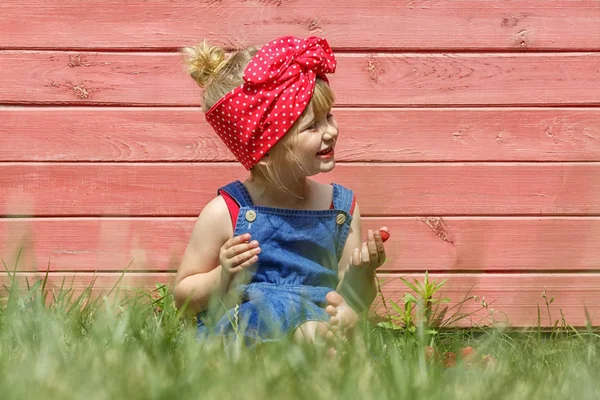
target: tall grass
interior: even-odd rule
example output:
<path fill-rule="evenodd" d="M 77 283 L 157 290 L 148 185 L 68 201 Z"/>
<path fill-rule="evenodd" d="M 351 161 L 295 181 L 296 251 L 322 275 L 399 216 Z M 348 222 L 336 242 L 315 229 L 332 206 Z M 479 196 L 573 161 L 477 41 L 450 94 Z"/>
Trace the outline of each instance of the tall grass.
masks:
<path fill-rule="evenodd" d="M 43 279 L 20 291 L 15 283 L 4 288 L 0 308 L 0 399 L 258 399 L 439 399 L 596 399 L 600 394 L 597 378 L 600 371 L 597 335 L 591 331 L 548 336 L 539 332 L 513 334 L 494 330 L 438 331 L 434 333 L 384 329 L 367 324 L 361 327 L 366 346 L 359 346 L 341 343 L 337 360 L 329 360 L 321 349 L 283 341 L 249 349 L 223 343 L 219 339 L 198 341 L 194 323 L 174 309 L 171 294 L 162 286 L 153 293 L 141 292 L 136 296 L 116 300 L 103 297 L 93 297 L 91 287 L 78 297 L 67 286 L 51 292 Z M 483 353 L 492 353 L 499 362 L 495 367 L 472 366 L 459 362 L 455 368 L 445 368 L 440 362 L 424 361 L 424 345 L 433 345 L 441 353 L 469 345 Z"/>

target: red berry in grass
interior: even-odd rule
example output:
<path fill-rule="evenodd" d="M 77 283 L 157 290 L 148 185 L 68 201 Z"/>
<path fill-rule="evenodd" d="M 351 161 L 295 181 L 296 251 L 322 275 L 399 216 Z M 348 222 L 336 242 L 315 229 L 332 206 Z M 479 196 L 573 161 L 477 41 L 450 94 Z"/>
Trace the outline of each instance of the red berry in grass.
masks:
<path fill-rule="evenodd" d="M 466 364 L 470 366 L 473 364 L 473 361 L 477 355 L 476 351 L 470 346 L 466 347 L 461 349 L 461 357 Z"/>
<path fill-rule="evenodd" d="M 438 355 L 434 348 L 430 346 L 426 346 L 425 349 L 425 356 L 428 361 L 433 359 L 437 359 Z"/>
<path fill-rule="evenodd" d="M 465 359 L 470 358 L 476 355 L 476 353 L 475 349 L 470 346 L 466 347 L 461 349 L 461 357 Z"/>
<path fill-rule="evenodd" d="M 445 368 L 449 368 L 457 366 L 456 365 L 456 354 L 453 352 L 447 352 L 443 361 L 443 364 Z"/>
<path fill-rule="evenodd" d="M 382 238 L 382 241 L 385 242 L 389 239 L 390 235 L 389 232 L 388 232 L 384 230 L 379 230 L 379 232 Z"/>

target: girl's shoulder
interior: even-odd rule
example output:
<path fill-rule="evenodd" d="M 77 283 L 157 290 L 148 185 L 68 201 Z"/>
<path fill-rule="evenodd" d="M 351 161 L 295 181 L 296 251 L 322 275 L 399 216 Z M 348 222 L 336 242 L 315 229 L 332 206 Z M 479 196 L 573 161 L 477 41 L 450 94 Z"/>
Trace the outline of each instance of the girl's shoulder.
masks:
<path fill-rule="evenodd" d="M 226 199 L 222 195 L 217 195 L 210 200 L 203 208 L 197 219 L 196 224 L 200 224 L 204 226 L 208 226 L 212 229 L 214 234 L 217 236 L 229 239 L 232 236 L 233 232 L 231 225 L 226 223 L 230 218 L 229 206 Z"/>

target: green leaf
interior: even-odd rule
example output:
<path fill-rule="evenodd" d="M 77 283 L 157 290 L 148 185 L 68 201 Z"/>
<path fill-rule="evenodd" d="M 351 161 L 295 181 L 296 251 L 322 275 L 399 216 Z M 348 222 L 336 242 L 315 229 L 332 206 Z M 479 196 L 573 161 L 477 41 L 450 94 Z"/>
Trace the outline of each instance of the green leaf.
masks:
<path fill-rule="evenodd" d="M 400 278 L 404 283 L 405 285 L 415 292 L 418 293 L 420 292 L 413 284 L 409 282 L 405 279 L 401 277 Z"/>
<path fill-rule="evenodd" d="M 402 315 L 404 312 L 404 310 L 395 302 L 393 300 L 389 300 L 390 303 L 392 307 L 398 314 Z"/>
<path fill-rule="evenodd" d="M 416 304 L 417 302 L 417 301 L 416 297 L 412 294 L 407 292 L 404 297 L 404 302 L 405 306 L 407 303 L 412 303 Z"/>
<path fill-rule="evenodd" d="M 390 323 L 391 322 L 380 322 L 376 325 L 379 327 L 396 330 L 403 330 L 404 328 L 402 326 Z"/>

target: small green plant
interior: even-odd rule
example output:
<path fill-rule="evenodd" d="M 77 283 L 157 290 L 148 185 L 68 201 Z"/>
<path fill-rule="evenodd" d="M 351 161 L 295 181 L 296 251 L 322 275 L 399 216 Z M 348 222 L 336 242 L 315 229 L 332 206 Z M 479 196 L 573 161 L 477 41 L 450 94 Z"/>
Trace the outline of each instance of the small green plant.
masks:
<path fill-rule="evenodd" d="M 437 334 L 437 329 L 444 327 L 451 326 L 464 319 L 469 318 L 481 310 L 486 310 L 489 315 L 491 324 L 495 325 L 495 311 L 482 299 L 467 292 L 462 300 L 450 307 L 445 305 L 451 301 L 446 297 L 441 298 L 437 295 L 446 283 L 448 279 L 430 280 L 427 270 L 422 281 L 415 279 L 411 282 L 401 277 L 399 278 L 410 291 L 405 293 L 400 304 L 390 299 L 384 297 L 379 286 L 379 293 L 385 312 L 386 320 L 378 323 L 379 327 L 395 330 L 400 330 L 412 333 L 416 332 L 421 323 L 425 334 Z M 474 300 L 478 303 L 480 308 L 467 313 L 461 311 L 464 304 Z M 478 325 L 480 321 L 474 321 L 471 325 Z"/>
<path fill-rule="evenodd" d="M 549 324 L 552 324 L 550 331 L 551 333 L 551 337 L 557 337 L 561 335 L 565 335 L 572 334 L 579 335 L 579 332 L 572 325 L 568 323 L 561 307 L 559 308 L 560 318 L 553 320 L 551 313 L 551 305 L 555 302 L 555 297 L 549 297 L 545 287 L 541 292 L 541 296 L 544 300 L 546 311 L 548 315 Z M 541 321 L 541 310 L 539 304 L 537 306 L 537 324 L 538 336 L 539 338 L 543 329 Z"/>
<path fill-rule="evenodd" d="M 428 273 L 426 270 L 423 282 L 413 279 L 413 284 L 403 278 L 400 278 L 404 284 L 416 293 L 416 305 L 420 305 L 422 308 L 422 314 L 424 321 L 426 327 L 432 327 L 434 321 L 435 311 L 438 305 L 451 302 L 449 298 L 434 298 L 434 296 L 444 285 L 448 279 L 431 281 L 429 279 Z"/>
<path fill-rule="evenodd" d="M 436 294 L 443 286 L 447 280 L 429 280 L 428 272 L 426 272 L 422 282 L 416 279 L 411 282 L 401 277 L 402 282 L 414 293 L 406 292 L 402 299 L 404 303 L 401 305 L 390 299 L 382 299 L 386 302 L 389 302 L 395 314 L 388 311 L 388 321 L 381 322 L 379 326 L 390 329 L 398 329 L 405 330 L 409 332 L 416 332 L 420 316 L 428 333 L 436 334 L 432 328 L 439 325 L 440 321 L 446 313 L 446 309 L 441 313 L 437 313 L 439 305 L 450 302 L 450 298 L 436 298 Z"/>

